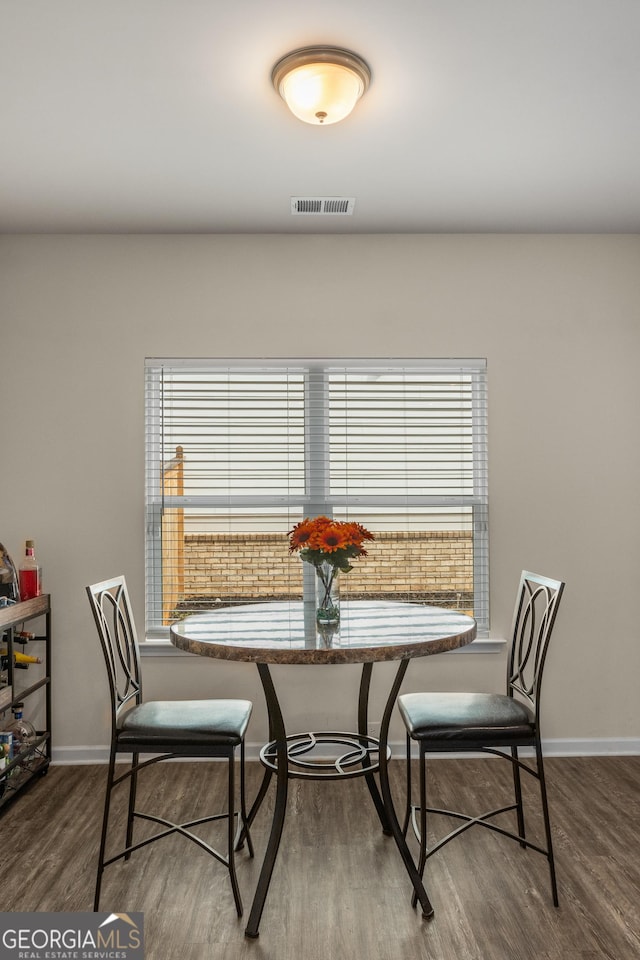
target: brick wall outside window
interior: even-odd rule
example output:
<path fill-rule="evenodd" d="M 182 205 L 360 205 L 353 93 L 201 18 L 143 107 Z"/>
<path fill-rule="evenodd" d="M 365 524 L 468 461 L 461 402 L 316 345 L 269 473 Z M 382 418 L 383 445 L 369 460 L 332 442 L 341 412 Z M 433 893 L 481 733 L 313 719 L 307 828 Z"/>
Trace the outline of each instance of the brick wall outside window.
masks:
<path fill-rule="evenodd" d="M 425 531 L 410 533 L 382 532 L 376 534 L 376 540 L 367 545 L 368 556 L 354 562 L 352 572 L 340 576 L 341 597 L 421 600 L 464 610 L 472 608 L 473 588 L 472 534 L 462 531 Z M 184 597 L 177 607 L 178 613 L 211 605 L 211 601 L 231 602 L 302 597 L 302 562 L 297 554 L 289 555 L 288 538 L 283 534 L 206 534 L 186 534 L 184 541 Z"/>

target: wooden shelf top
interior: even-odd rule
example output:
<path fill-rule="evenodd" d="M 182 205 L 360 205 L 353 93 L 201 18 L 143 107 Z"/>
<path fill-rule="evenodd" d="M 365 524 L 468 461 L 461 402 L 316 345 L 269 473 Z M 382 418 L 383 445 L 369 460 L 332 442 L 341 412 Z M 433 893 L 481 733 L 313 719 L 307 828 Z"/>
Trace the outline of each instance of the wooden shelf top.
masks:
<path fill-rule="evenodd" d="M 44 615 L 50 611 L 50 594 L 43 594 L 39 596 L 26 601 L 22 601 L 9 606 L 0 608 L 0 628 L 5 628 L 39 615 Z"/>

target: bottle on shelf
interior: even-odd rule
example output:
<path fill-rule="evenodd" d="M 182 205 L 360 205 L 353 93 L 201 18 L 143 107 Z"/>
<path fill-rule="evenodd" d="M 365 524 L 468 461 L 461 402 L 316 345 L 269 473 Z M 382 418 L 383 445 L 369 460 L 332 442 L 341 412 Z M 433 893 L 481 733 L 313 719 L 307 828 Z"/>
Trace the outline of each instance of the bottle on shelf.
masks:
<path fill-rule="evenodd" d="M 40 657 L 24 654 L 18 651 L 13 651 L 13 667 L 19 669 L 28 669 L 30 664 L 43 663 Z M 4 682 L 2 676 L 7 669 L 8 657 L 8 652 L 5 646 L 0 649 L 0 685 Z"/>
<path fill-rule="evenodd" d="M 15 566 L 6 548 L 0 542 L 0 606 L 6 606 L 11 604 L 19 599 L 18 590 L 18 578 Z"/>
<path fill-rule="evenodd" d="M 10 763 L 13 757 L 13 740 L 12 733 L 8 730 L 0 730 L 0 771 L 4 770 L 6 766 Z"/>
<path fill-rule="evenodd" d="M 23 717 L 24 703 L 16 703 L 13 707 L 14 720 L 6 727 L 6 732 L 10 732 L 12 736 L 13 753 L 16 754 L 22 749 L 36 741 L 37 733 L 32 723 Z"/>
<path fill-rule="evenodd" d="M 14 658 L 16 664 L 22 664 L 41 663 L 42 661 L 40 657 L 25 654 L 21 652 L 14 650 L 13 654 Z"/>
<path fill-rule="evenodd" d="M 27 540 L 25 546 L 25 556 L 20 565 L 18 573 L 19 579 L 19 587 L 20 599 L 23 601 L 39 596 L 42 592 L 42 572 L 41 567 L 35 556 L 35 540 Z"/>

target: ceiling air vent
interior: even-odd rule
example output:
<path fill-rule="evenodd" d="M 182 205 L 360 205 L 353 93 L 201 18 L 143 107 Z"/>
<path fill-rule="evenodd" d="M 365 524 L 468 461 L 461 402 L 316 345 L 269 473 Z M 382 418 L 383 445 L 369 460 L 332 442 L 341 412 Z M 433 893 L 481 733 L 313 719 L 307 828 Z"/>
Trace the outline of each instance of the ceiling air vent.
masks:
<path fill-rule="evenodd" d="M 291 215 L 352 215 L 355 203 L 355 198 L 330 197 L 291 197 Z"/>

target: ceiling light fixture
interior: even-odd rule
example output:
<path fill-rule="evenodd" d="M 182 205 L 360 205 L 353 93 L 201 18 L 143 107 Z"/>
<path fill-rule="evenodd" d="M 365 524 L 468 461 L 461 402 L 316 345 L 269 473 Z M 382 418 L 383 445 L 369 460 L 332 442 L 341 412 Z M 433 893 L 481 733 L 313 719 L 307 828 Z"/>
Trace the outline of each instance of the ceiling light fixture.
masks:
<path fill-rule="evenodd" d="M 294 51 L 281 58 L 275 65 L 272 72 L 272 83 L 294 115 L 305 122 L 318 125 L 327 125 L 340 121 L 350 114 L 357 102 L 368 88 L 371 76 L 369 67 L 363 59 L 354 53 L 344 49 L 326 46 L 311 46 Z"/>

